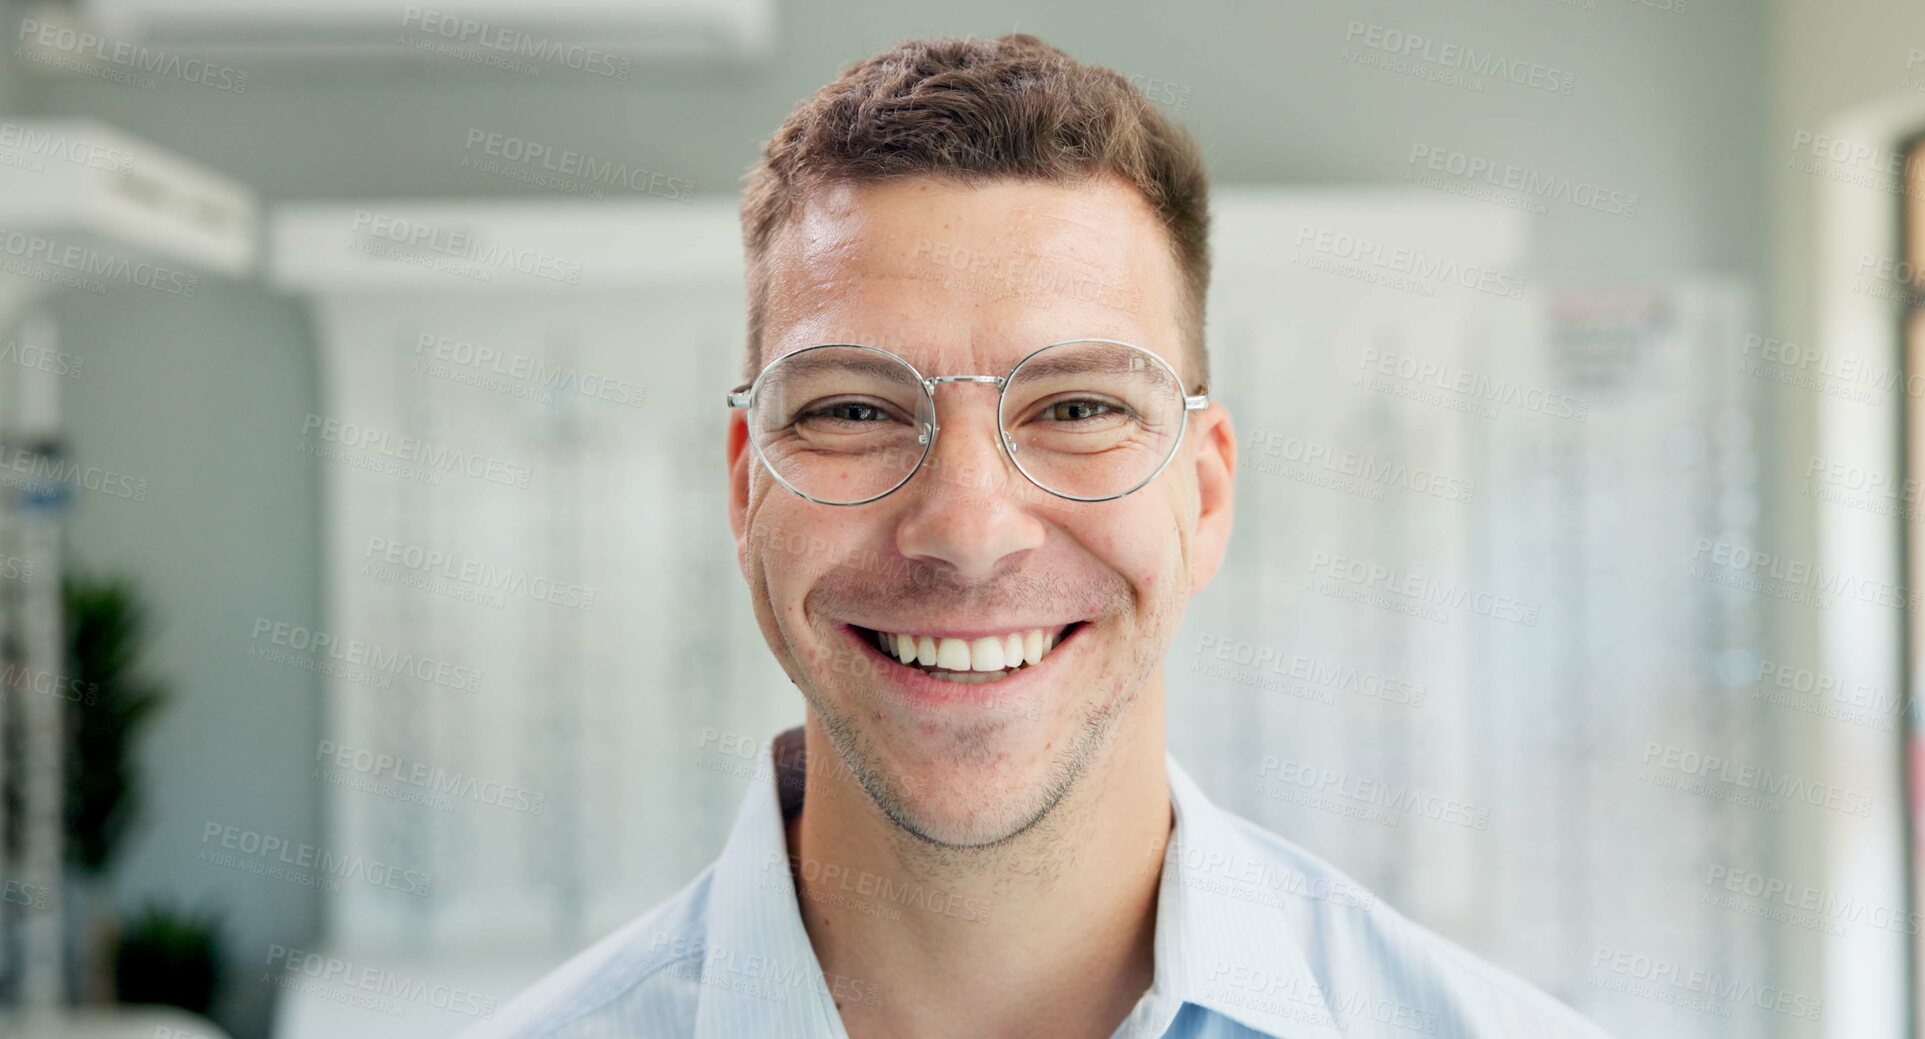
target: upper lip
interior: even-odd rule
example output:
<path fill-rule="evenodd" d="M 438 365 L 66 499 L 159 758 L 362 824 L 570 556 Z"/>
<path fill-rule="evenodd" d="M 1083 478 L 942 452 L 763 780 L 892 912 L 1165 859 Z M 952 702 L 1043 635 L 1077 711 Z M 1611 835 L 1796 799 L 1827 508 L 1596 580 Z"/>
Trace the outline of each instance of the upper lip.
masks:
<path fill-rule="evenodd" d="M 1047 631 L 1058 631 L 1072 624 L 1078 623 L 1080 618 L 1064 621 L 1016 621 L 1005 624 L 985 625 L 978 620 L 967 624 L 924 621 L 893 621 L 874 623 L 859 621 L 845 621 L 852 626 L 885 633 L 944 638 L 973 639 L 1004 636 L 1036 629 Z"/>

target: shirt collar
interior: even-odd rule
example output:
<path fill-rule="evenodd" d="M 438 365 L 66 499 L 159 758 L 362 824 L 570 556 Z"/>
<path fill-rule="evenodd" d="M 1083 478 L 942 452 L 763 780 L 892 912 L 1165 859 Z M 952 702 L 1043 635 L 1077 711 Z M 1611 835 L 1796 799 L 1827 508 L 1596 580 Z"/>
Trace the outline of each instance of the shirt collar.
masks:
<path fill-rule="evenodd" d="M 697 1039 L 737 1039 L 742 1035 L 827 1036 L 847 1039 L 801 917 L 790 867 L 784 817 L 800 808 L 804 776 L 802 728 L 782 732 L 764 748 L 734 826 L 715 868 L 707 912 L 708 942 L 694 1034 Z"/>
<path fill-rule="evenodd" d="M 1313 933 L 1307 900 L 1337 897 L 1328 880 L 1295 869 L 1252 840 L 1235 819 L 1211 802 L 1183 769 L 1165 753 L 1176 825 L 1163 855 L 1154 943 L 1154 974 L 1150 997 L 1165 1004 L 1164 1024 L 1186 1003 L 1194 1003 L 1270 1035 L 1342 1038 L 1316 977 L 1293 935 Z M 708 905 L 703 980 L 695 1031 L 696 1039 L 724 1039 L 745 1034 L 846 1036 L 829 990 L 861 999 L 868 983 L 858 979 L 825 979 L 805 930 L 789 865 L 785 818 L 800 808 L 804 781 L 802 728 L 797 726 L 778 735 L 766 747 L 715 871 Z"/>
<path fill-rule="evenodd" d="M 1267 1034 L 1293 1037 L 1341 1037 L 1342 1031 L 1325 1000 L 1325 992 L 1294 935 L 1316 934 L 1310 901 L 1370 898 L 1362 889 L 1303 872 L 1252 838 L 1244 823 L 1215 805 L 1167 752 L 1166 765 L 1176 822 L 1163 856 L 1155 935 L 1153 996 L 1169 1000 L 1172 1017 L 1184 1002 L 1197 1004 Z"/>

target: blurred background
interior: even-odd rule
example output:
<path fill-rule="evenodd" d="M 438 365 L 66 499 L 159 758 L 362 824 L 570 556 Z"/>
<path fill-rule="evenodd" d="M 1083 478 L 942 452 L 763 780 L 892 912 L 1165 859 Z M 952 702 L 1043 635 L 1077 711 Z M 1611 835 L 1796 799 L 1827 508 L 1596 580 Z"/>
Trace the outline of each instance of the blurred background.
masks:
<path fill-rule="evenodd" d="M 475 0 L 447 8 L 372 0 L 3 0 L 0 32 L 0 997 L 12 1035 L 278 1037 L 454 1035 L 579 948 L 679 889 L 717 853 L 766 740 L 802 713 L 753 624 L 723 513 L 722 392 L 736 383 L 743 331 L 737 181 L 789 108 L 846 64 L 913 36 L 1029 32 L 1127 76 L 1199 139 L 1216 182 L 1213 391 L 1236 415 L 1243 461 L 1231 561 L 1193 608 L 1168 661 L 1171 750 L 1217 801 L 1314 850 L 1414 917 L 1628 1036 L 1918 1036 L 1914 733 L 1925 325 L 1921 310 L 1925 9 L 1897 0 L 1375 0 L 1157 5 L 740 0 Z M 1008 275 L 933 249 L 960 279 Z"/>

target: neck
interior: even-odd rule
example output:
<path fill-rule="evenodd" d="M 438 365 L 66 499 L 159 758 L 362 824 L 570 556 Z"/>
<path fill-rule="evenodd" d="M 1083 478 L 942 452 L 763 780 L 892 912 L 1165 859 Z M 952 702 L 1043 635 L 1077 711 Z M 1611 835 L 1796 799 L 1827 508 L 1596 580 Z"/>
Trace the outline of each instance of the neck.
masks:
<path fill-rule="evenodd" d="M 812 710 L 805 725 L 807 781 L 802 810 L 788 821 L 788 841 L 803 920 L 820 964 L 836 992 L 860 994 L 837 1002 L 850 1039 L 888 1035 L 995 1035 L 1110 1036 L 1152 981 L 1159 872 L 1173 820 L 1165 766 L 1160 675 L 1111 734 L 1109 744 L 1046 819 L 1007 845 L 961 852 L 924 846 L 889 822 L 846 768 L 830 767 L 837 754 Z"/>

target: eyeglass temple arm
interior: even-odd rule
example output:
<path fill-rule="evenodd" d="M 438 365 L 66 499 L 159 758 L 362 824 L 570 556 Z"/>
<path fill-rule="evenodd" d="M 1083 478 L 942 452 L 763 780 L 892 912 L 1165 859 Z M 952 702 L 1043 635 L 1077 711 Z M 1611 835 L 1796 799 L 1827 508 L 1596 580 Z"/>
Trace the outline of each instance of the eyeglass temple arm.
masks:
<path fill-rule="evenodd" d="M 739 409 L 748 407 L 750 398 L 749 389 L 749 384 L 744 384 L 728 392 L 727 397 L 727 406 L 732 409 Z"/>
<path fill-rule="evenodd" d="M 1209 403 L 1209 395 L 1207 390 L 1198 394 L 1184 396 L 1184 406 L 1186 411 L 1194 411 L 1206 408 Z"/>

